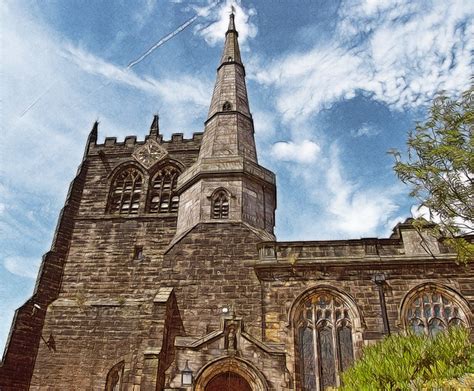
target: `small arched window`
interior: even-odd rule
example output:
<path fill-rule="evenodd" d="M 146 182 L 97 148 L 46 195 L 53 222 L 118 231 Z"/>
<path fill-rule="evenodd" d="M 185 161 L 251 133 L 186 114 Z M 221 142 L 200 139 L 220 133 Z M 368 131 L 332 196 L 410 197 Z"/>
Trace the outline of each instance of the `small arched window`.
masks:
<path fill-rule="evenodd" d="M 225 190 L 218 190 L 212 197 L 212 219 L 229 219 L 229 196 Z"/>
<path fill-rule="evenodd" d="M 124 362 L 120 362 L 112 367 L 107 375 L 105 391 L 120 391 L 122 388 Z"/>
<path fill-rule="evenodd" d="M 433 336 L 451 326 L 462 326 L 466 327 L 468 323 L 467 317 L 459 301 L 454 294 L 435 286 L 427 286 L 422 289 L 415 292 L 406 302 L 404 310 L 405 316 L 405 323 L 409 330 L 417 334 L 424 334 Z"/>
<path fill-rule="evenodd" d="M 160 169 L 156 174 L 152 182 L 149 197 L 149 213 L 173 213 L 178 211 L 179 201 L 179 197 L 176 193 L 177 180 L 180 172 L 176 167 L 170 165 Z"/>
<path fill-rule="evenodd" d="M 353 335 L 353 321 L 349 307 L 340 298 L 328 291 L 322 291 L 311 296 L 300 305 L 296 320 L 296 339 L 301 387 L 303 391 L 324 390 L 328 387 L 334 387 L 340 384 L 339 373 L 351 366 L 354 360 Z"/>
<path fill-rule="evenodd" d="M 143 181 L 141 173 L 136 169 L 130 166 L 129 168 L 122 170 L 116 177 L 113 183 L 110 196 L 109 210 L 111 213 L 124 214 L 136 214 L 138 213 L 142 189 Z"/>
<path fill-rule="evenodd" d="M 230 111 L 232 108 L 231 103 L 228 101 L 226 101 L 223 105 L 223 111 Z"/>

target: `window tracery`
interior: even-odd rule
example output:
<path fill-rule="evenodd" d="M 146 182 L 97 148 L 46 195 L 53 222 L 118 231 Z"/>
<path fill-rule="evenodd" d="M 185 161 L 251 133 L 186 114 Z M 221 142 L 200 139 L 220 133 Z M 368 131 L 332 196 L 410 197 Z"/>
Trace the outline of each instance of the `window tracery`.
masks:
<path fill-rule="evenodd" d="M 451 326 L 462 326 L 467 327 L 468 323 L 466 315 L 458 301 L 453 295 L 443 290 L 432 286 L 428 286 L 418 292 L 410 298 L 406 305 L 406 316 L 405 321 L 408 329 L 417 334 L 424 334 L 433 336 Z"/>
<path fill-rule="evenodd" d="M 227 192 L 224 190 L 218 190 L 212 197 L 212 219 L 229 219 L 229 198 Z"/>
<path fill-rule="evenodd" d="M 129 167 L 121 171 L 116 177 L 113 183 L 110 198 L 110 203 L 109 210 L 111 213 L 124 214 L 136 214 L 138 213 L 143 184 L 143 180 L 140 171 L 133 167 Z"/>
<path fill-rule="evenodd" d="M 169 165 L 160 169 L 156 174 L 151 185 L 149 199 L 149 213 L 174 213 L 178 211 L 179 203 L 179 197 L 176 193 L 177 180 L 180 172 L 176 167 Z"/>
<path fill-rule="evenodd" d="M 352 335 L 353 321 L 349 307 L 339 298 L 329 292 L 323 292 L 312 295 L 301 305 L 297 321 L 297 341 L 299 356 L 299 364 L 302 389 L 306 391 L 323 390 L 331 386 L 339 385 L 339 373 L 346 369 L 353 363 L 354 357 L 353 339 Z"/>

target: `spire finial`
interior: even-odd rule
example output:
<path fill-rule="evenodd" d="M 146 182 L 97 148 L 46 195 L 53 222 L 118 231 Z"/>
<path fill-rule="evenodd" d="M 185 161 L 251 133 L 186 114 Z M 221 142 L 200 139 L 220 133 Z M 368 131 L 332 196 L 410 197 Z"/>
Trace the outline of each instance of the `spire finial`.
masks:
<path fill-rule="evenodd" d="M 159 134 L 159 117 L 158 113 L 156 114 L 155 114 L 151 125 L 150 127 L 149 136 L 152 137 L 157 138 Z"/>
<path fill-rule="evenodd" d="M 235 9 L 233 5 L 231 5 L 231 9 L 229 17 L 228 33 L 230 31 L 234 31 L 236 32 L 234 19 L 235 17 Z"/>
<path fill-rule="evenodd" d="M 99 123 L 98 118 L 94 123 L 89 135 L 89 143 L 91 142 L 95 143 L 97 142 L 98 134 L 98 127 Z"/>

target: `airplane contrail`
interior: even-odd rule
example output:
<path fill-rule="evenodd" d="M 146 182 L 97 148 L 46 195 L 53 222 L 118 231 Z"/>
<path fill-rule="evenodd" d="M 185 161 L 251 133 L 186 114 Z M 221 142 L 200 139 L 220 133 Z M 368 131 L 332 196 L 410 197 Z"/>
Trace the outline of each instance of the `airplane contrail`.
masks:
<path fill-rule="evenodd" d="M 161 39 L 151 47 L 143 54 L 137 59 L 132 61 L 127 65 L 126 69 L 130 69 L 142 61 L 154 51 L 175 36 L 181 32 L 194 22 L 201 16 L 200 13 L 196 13 L 193 17 L 190 18 L 176 29 Z M 20 115 L 20 119 L 22 117 L 42 99 L 51 89 L 56 82 L 55 80 L 51 85 L 44 90 L 42 94 L 35 99 Z M 216 2 L 208 7 L 208 9 L 214 8 L 217 5 L 223 1 L 221 0 L 217 0 Z M 99 87 L 95 92 L 109 85 L 111 82 L 110 80 L 109 82 Z"/>
<path fill-rule="evenodd" d="M 199 12 L 185 22 L 172 32 L 167 35 L 161 39 L 143 54 L 139 58 L 135 60 L 130 62 L 127 67 L 129 69 L 141 62 L 155 50 L 159 47 L 188 27 L 190 25 L 193 23 L 201 16 Z M 222 2 L 222 0 L 217 0 L 216 2 L 208 7 L 208 11 L 213 8 Z M 236 11 L 232 5 L 232 12 Z"/>
<path fill-rule="evenodd" d="M 49 92 L 57 81 L 58 80 L 54 80 L 43 92 L 43 93 L 36 98 L 20 115 L 19 117 L 21 118 L 22 117 L 32 108 L 39 102 L 39 100 Z"/>
<path fill-rule="evenodd" d="M 199 16 L 198 13 L 181 25 L 178 28 L 161 39 L 137 59 L 133 61 L 128 64 L 127 69 L 129 69 L 136 65 L 142 61 L 155 50 L 162 45 L 182 31 L 194 22 Z"/>

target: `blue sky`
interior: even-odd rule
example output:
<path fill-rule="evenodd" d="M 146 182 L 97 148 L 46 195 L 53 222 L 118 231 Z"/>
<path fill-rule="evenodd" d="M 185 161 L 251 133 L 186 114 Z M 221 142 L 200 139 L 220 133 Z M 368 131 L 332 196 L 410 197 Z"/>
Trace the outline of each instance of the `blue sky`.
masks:
<path fill-rule="evenodd" d="M 425 115 L 428 102 L 440 88 L 455 94 L 467 87 L 472 70 L 474 2 L 467 0 L 408 1 L 404 0 L 221 1 L 95 0 L 53 0 L 45 1 L 1 1 L 1 101 L 2 149 L 0 166 L 0 347 L 5 343 L 14 310 L 31 295 L 42 254 L 49 249 L 58 215 L 83 153 L 86 137 L 96 119 L 100 121 L 99 142 L 106 136 L 136 135 L 143 140 L 155 112 L 160 114 L 161 131 L 168 139 L 173 132 L 182 132 L 188 137 L 203 130 L 231 4 L 235 6 L 243 60 L 246 66 L 249 97 L 254 119 L 260 163 L 276 173 L 278 183 L 277 236 L 279 240 L 343 239 L 389 235 L 395 223 L 409 216 L 413 201 L 407 197 L 408 190 L 394 177 L 391 157 L 386 153 L 391 147 L 403 150 L 407 131 Z M 126 66 L 195 15 L 194 22 L 130 69 Z"/>

